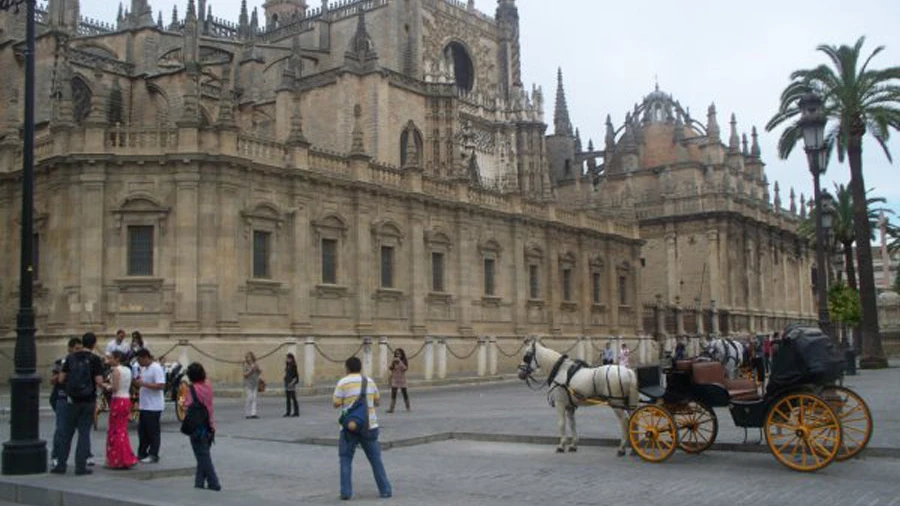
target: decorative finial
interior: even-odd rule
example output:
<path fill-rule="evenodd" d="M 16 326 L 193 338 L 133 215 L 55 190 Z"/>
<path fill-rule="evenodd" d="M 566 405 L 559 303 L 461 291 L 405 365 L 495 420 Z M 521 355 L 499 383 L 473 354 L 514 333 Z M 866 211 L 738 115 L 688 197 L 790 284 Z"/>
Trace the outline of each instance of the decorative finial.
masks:
<path fill-rule="evenodd" d="M 807 206 L 805 197 L 803 193 L 801 193 L 800 196 L 800 215 L 801 219 L 805 219 L 807 216 Z"/>
<path fill-rule="evenodd" d="M 795 199 L 795 191 L 793 187 L 790 188 L 789 199 L 790 199 L 789 208 L 791 214 L 797 214 L 797 209 Z"/>
<path fill-rule="evenodd" d="M 758 141 L 758 135 L 757 130 L 755 126 L 753 126 L 751 135 L 752 139 L 752 143 L 751 147 L 750 154 L 752 158 L 760 158 L 761 154 L 761 150 Z"/>
<path fill-rule="evenodd" d="M 740 138 L 737 131 L 737 126 L 736 117 L 733 112 L 731 116 L 730 127 L 729 152 L 734 153 L 740 153 Z"/>
<path fill-rule="evenodd" d="M 707 130 L 707 137 L 712 141 L 718 141 L 720 138 L 720 131 L 716 116 L 716 108 L 714 102 L 708 107 Z"/>
<path fill-rule="evenodd" d="M 743 156 L 748 157 L 749 157 L 748 139 L 746 133 L 742 133 L 742 152 Z"/>
<path fill-rule="evenodd" d="M 560 66 L 558 69 L 558 80 L 554 118 L 554 134 L 559 135 L 572 136 L 572 129 L 563 82 L 563 74 Z"/>
<path fill-rule="evenodd" d="M 774 203 L 776 210 L 780 210 L 781 208 L 781 203 L 782 205 L 780 194 L 780 187 L 778 181 L 776 181 L 774 185 Z"/>

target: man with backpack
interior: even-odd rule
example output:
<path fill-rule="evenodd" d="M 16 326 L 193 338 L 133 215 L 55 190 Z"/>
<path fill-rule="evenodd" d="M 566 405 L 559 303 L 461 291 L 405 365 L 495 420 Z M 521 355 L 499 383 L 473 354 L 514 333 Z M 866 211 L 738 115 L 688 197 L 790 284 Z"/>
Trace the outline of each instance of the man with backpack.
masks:
<path fill-rule="evenodd" d="M 50 403 L 55 415 L 55 431 L 51 451 L 51 466 L 56 468 L 58 460 L 56 454 L 57 447 L 65 431 L 68 409 L 68 399 L 65 390 L 65 385 L 59 381 L 59 377 L 61 373 L 67 357 L 71 354 L 82 349 L 81 338 L 73 337 L 68 342 L 67 351 L 66 355 L 54 361 L 50 381 L 52 388 L 50 396 Z"/>
<path fill-rule="evenodd" d="M 361 374 L 362 365 L 359 357 L 351 357 L 345 361 L 346 376 L 337 383 L 333 396 L 333 407 L 341 410 L 345 416 L 358 408 L 355 404 L 358 398 L 364 403 L 367 416 L 363 416 L 358 423 L 343 423 L 339 440 L 340 478 L 340 498 L 347 501 L 352 495 L 352 461 L 357 445 L 361 446 L 373 470 L 380 497 L 387 498 L 392 497 L 392 489 L 382 462 L 380 445 L 378 441 L 378 427 L 375 408 L 380 405 L 380 394 L 373 380 Z"/>
<path fill-rule="evenodd" d="M 67 410 L 62 436 L 58 439 L 54 438 L 55 454 L 57 461 L 50 473 L 65 474 L 72 441 L 75 431 L 78 430 L 78 439 L 75 456 L 75 475 L 87 475 L 93 472 L 87 468 L 89 458 L 91 454 L 90 437 L 96 401 L 96 386 L 103 386 L 102 365 L 101 358 L 93 353 L 96 342 L 96 336 L 89 332 L 84 334 L 81 340 L 83 349 L 75 351 L 66 358 L 58 377 L 58 383 L 63 384 L 67 400 Z"/>

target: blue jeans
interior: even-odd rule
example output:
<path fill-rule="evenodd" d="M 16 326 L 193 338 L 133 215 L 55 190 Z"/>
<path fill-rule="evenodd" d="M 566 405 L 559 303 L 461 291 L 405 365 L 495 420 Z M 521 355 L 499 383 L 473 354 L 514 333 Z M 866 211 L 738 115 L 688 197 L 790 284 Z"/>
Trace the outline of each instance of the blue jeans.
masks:
<path fill-rule="evenodd" d="M 390 497 L 392 493 L 391 485 L 386 475 L 381 456 L 381 449 L 378 440 L 379 429 L 371 429 L 365 436 L 355 434 L 342 430 L 339 440 L 340 478 L 340 496 L 347 498 L 352 497 L 352 462 L 357 445 L 361 446 L 371 466 L 378 489 L 381 497 Z"/>
<path fill-rule="evenodd" d="M 57 456 L 57 449 L 62 443 L 65 432 L 66 422 L 68 414 L 68 403 L 66 398 L 56 399 L 56 403 L 54 407 L 55 415 L 55 429 L 51 453 L 51 459 L 55 459 Z"/>
<path fill-rule="evenodd" d="M 203 432 L 205 433 L 192 435 L 190 439 L 192 449 L 197 462 L 197 466 L 195 476 L 195 487 L 203 489 L 205 485 L 212 489 L 216 489 L 220 488 L 220 483 L 215 470 L 211 457 L 210 449 L 211 443 L 211 438 L 209 432 Z"/>
<path fill-rule="evenodd" d="M 87 460 L 91 453 L 90 448 L 91 442 L 90 438 L 95 408 L 95 401 L 73 403 L 67 404 L 64 429 L 59 440 L 54 435 L 55 454 L 58 460 L 57 468 L 66 469 L 68 459 L 71 449 L 71 444 L 75 431 L 78 430 L 78 438 L 75 456 L 75 467 L 77 472 L 86 470 Z"/>

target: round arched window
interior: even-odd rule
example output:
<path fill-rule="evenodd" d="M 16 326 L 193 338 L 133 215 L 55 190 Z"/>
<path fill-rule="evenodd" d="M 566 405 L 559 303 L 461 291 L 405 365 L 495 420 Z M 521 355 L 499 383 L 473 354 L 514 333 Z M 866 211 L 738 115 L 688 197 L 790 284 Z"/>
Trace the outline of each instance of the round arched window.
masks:
<path fill-rule="evenodd" d="M 457 87 L 467 92 L 473 90 L 475 73 L 473 62 L 464 46 L 458 42 L 449 42 L 444 51 L 444 55 L 451 63 L 454 70 L 455 80 Z"/>

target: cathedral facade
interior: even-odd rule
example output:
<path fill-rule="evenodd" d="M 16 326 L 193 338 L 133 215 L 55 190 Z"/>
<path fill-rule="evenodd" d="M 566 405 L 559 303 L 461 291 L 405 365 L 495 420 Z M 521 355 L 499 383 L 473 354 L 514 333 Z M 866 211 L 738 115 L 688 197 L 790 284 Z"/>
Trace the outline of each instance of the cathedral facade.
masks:
<path fill-rule="evenodd" d="M 146 0 L 133 0 L 113 24 L 82 18 L 78 0 L 51 0 L 38 14 L 35 227 L 34 271 L 39 353 L 44 359 L 58 351 L 63 337 L 93 329 L 103 340 L 118 328 L 142 330 L 155 351 L 186 342 L 235 361 L 256 343 L 311 336 L 352 352 L 361 338 L 382 336 L 411 345 L 429 335 L 461 340 L 487 336 L 635 336 L 642 333 L 642 242 L 636 217 L 595 206 L 573 206 L 557 192 L 545 129 L 542 90 L 521 83 L 518 10 L 514 0 L 500 0 L 492 18 L 457 0 L 346 0 L 309 7 L 304 0 L 268 0 L 260 11 L 243 6 L 234 24 L 215 16 L 205 0 L 188 0 L 185 15 L 154 16 Z M 3 13 L 0 28 L 0 253 L 0 331 L 8 348 L 14 342 L 19 264 L 23 15 Z"/>

